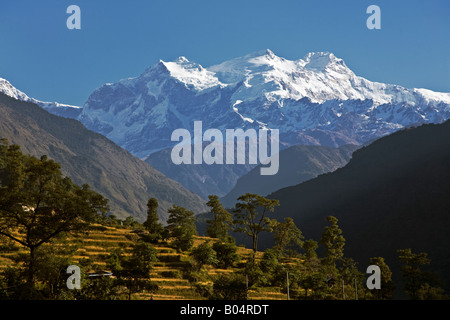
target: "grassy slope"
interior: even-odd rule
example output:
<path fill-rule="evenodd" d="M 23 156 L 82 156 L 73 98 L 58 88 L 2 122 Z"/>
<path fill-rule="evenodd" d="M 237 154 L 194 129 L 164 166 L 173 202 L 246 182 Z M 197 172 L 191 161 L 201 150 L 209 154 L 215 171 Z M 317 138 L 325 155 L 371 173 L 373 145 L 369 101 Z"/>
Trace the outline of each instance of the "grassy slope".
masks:
<path fill-rule="evenodd" d="M 200 299 L 204 299 L 195 289 L 195 284 L 190 282 L 182 277 L 183 268 L 189 261 L 189 252 L 177 253 L 176 250 L 170 247 L 170 243 L 161 243 L 156 245 L 157 255 L 159 261 L 155 263 L 151 276 L 151 280 L 158 285 L 159 289 L 156 293 L 141 293 L 133 294 L 132 299 L 136 300 L 141 299 L 167 300 Z M 117 248 L 121 248 L 126 251 L 130 249 L 138 237 L 131 229 L 123 227 L 114 227 L 99 226 L 94 230 L 87 235 L 72 242 L 80 246 L 72 258 L 75 264 L 81 259 L 91 258 L 94 261 L 93 270 L 81 270 L 87 272 L 105 270 L 106 264 L 105 259 L 111 251 Z M 249 299 L 263 299 L 267 300 L 274 299 L 286 299 L 286 294 L 280 292 L 280 288 L 272 287 L 266 287 L 256 290 L 249 290 Z M 13 257 L 21 253 L 25 253 L 24 247 L 17 247 L 18 250 L 6 252 L 0 250 L 0 271 L 8 266 L 13 264 Z M 211 266 L 205 266 L 204 270 L 209 276 L 234 272 L 236 268 L 222 269 L 218 269 Z M 202 237 L 195 237 L 194 247 L 206 241 L 216 241 L 217 239 Z M 243 247 L 238 247 L 238 254 L 244 258 L 251 253 L 251 250 Z M 212 285 L 212 281 L 200 282 L 205 285 Z M 257 259 L 262 258 L 262 252 L 257 252 Z"/>

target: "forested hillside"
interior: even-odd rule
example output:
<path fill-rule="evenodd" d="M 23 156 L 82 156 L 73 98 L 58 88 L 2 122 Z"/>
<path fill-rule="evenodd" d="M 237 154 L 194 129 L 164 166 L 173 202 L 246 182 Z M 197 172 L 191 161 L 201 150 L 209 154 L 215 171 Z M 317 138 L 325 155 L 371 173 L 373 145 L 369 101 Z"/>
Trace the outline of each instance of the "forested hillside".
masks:
<path fill-rule="evenodd" d="M 167 209 L 174 203 L 199 212 L 205 209 L 204 200 L 192 192 L 187 190 L 178 183 L 168 178 L 147 164 L 99 134 L 86 129 L 81 123 L 75 120 L 62 118 L 51 114 L 34 104 L 16 100 L 0 93 L 0 138 L 6 138 L 11 143 L 18 144 L 24 152 L 35 156 L 45 155 L 62 164 L 63 173 L 79 184 L 87 183 L 95 190 L 101 193 L 110 200 L 111 213 L 119 217 L 132 216 L 141 222 L 145 217 L 145 204 L 149 197 L 156 197 L 160 203 L 160 215 L 163 220 L 167 219 Z"/>

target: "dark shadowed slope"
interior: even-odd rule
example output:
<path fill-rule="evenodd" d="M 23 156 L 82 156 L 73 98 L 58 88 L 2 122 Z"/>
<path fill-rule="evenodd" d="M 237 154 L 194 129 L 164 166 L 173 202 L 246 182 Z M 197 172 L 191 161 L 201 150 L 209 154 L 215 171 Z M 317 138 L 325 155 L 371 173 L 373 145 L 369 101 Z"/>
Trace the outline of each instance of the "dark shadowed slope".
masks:
<path fill-rule="evenodd" d="M 358 147 L 355 145 L 346 145 L 339 148 L 334 148 L 322 146 L 316 146 L 296 145 L 283 150 L 279 153 L 279 171 L 274 175 L 260 175 L 260 164 L 238 180 L 236 185 L 221 201 L 226 206 L 234 206 L 239 196 L 246 193 L 256 193 L 265 196 L 275 191 L 285 187 L 292 186 L 316 177 L 321 174 L 331 172 L 345 165 L 350 159 L 352 154 Z"/>
<path fill-rule="evenodd" d="M 366 267 L 369 257 L 381 256 L 386 258 L 388 263 L 394 266 L 395 277 L 399 277 L 396 249 L 410 248 L 414 251 L 423 251 L 428 253 L 431 260 L 431 268 L 445 279 L 447 291 L 450 287 L 450 278 L 447 274 L 450 269 L 450 121 L 440 125 L 424 125 L 417 128 L 406 129 L 378 140 L 354 153 L 350 162 L 345 167 L 298 185 L 282 189 L 268 196 L 279 200 L 281 205 L 275 212 L 275 216 L 280 220 L 284 217 L 293 217 L 296 223 L 308 238 L 319 240 L 326 222 L 325 217 L 331 215 L 336 216 L 347 240 L 345 254 L 360 261 L 361 265 Z M 266 238 L 266 247 L 270 239 Z"/>

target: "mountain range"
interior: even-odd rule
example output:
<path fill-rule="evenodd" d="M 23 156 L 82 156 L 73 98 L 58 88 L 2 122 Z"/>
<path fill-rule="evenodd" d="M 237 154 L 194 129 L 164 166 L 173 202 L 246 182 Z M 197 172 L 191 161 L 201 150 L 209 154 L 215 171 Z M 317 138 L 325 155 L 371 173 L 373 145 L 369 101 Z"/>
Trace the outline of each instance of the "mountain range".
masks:
<path fill-rule="evenodd" d="M 346 65 L 343 60 L 328 52 L 309 53 L 302 59 L 292 61 L 276 56 L 271 50 L 262 50 L 206 68 L 183 57 L 169 62 L 161 61 L 145 70 L 140 76 L 105 85 L 95 90 L 86 101 L 78 118 L 87 128 L 102 134 L 140 158 L 144 158 L 159 150 L 172 147 L 171 134 L 176 128 L 183 128 L 192 132 L 194 120 L 202 121 L 203 129 L 216 128 L 223 131 L 228 128 L 280 129 L 281 148 L 297 144 L 320 145 L 338 147 L 347 144 L 361 144 L 408 126 L 424 123 L 441 123 L 450 117 L 450 93 L 439 93 L 424 89 L 408 89 L 395 85 L 372 82 L 354 74 Z"/>
<path fill-rule="evenodd" d="M 0 81 L 0 91 L 21 100 L 33 102 L 52 113 L 68 118 L 77 119 L 89 129 L 105 136 L 137 157 L 145 160 L 158 170 L 205 198 L 210 194 L 225 195 L 234 187 L 238 179 L 250 171 L 255 165 L 210 166 L 206 165 L 172 165 L 169 150 L 177 142 L 171 141 L 171 133 L 180 127 L 193 132 L 194 121 L 202 121 L 204 131 L 213 127 L 223 132 L 227 129 L 278 129 L 280 133 L 280 150 L 296 145 L 317 145 L 335 148 L 350 144 L 361 145 L 404 128 L 425 123 L 441 123 L 450 118 L 450 93 L 441 93 L 423 89 L 408 89 L 398 85 L 373 82 L 355 74 L 342 60 L 329 52 L 312 52 L 297 60 L 289 60 L 278 56 L 267 49 L 229 60 L 206 68 L 182 56 L 173 61 L 160 61 L 138 76 L 103 85 L 92 93 L 82 107 L 38 101 L 17 90 L 5 80 Z"/>
<path fill-rule="evenodd" d="M 76 183 L 80 185 L 86 183 L 90 185 L 92 189 L 100 193 L 110 200 L 111 213 L 120 218 L 124 218 L 130 215 L 139 221 L 144 221 L 147 216 L 147 202 L 150 197 L 155 197 L 159 203 L 158 213 L 162 221 L 166 221 L 168 216 L 167 209 L 174 204 L 186 207 L 198 213 L 206 210 L 205 201 L 197 195 L 181 186 L 178 182 L 172 180 L 101 135 L 87 129 L 79 121 L 64 118 L 51 114 L 32 102 L 24 102 L 0 93 L 0 137 L 8 139 L 9 143 L 18 144 L 24 153 L 39 157 L 45 155 L 61 164 L 63 174 L 67 175 Z"/>
<path fill-rule="evenodd" d="M 282 137 L 283 146 L 298 144 L 326 145 L 335 147 L 350 143 L 359 144 L 370 141 L 408 126 L 424 123 L 441 123 L 450 117 L 450 93 L 442 93 L 424 89 L 408 89 L 398 85 L 373 82 L 357 75 L 349 69 L 343 60 L 328 52 L 312 52 L 297 60 L 287 60 L 265 49 L 206 68 L 182 56 L 172 62 L 161 61 L 147 69 L 139 76 L 121 80 L 116 83 L 108 83 L 93 91 L 82 108 L 53 102 L 42 102 L 29 97 L 15 88 L 6 80 L 0 78 L 0 91 L 21 100 L 34 102 L 51 112 L 65 117 L 78 119 L 89 129 L 101 133 L 140 158 L 144 158 L 156 151 L 173 146 L 174 142 L 170 141 L 171 132 L 177 128 L 192 129 L 194 120 L 202 120 L 205 128 L 260 128 L 279 129 Z"/>

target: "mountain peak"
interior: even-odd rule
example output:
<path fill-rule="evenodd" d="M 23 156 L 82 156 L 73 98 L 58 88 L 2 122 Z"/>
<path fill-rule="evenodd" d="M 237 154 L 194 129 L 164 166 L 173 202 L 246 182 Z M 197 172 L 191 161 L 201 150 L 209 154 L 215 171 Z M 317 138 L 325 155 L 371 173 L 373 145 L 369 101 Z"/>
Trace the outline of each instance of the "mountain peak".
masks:
<path fill-rule="evenodd" d="M 176 69 L 195 70 L 201 71 L 205 69 L 199 64 L 195 62 L 189 61 L 185 56 L 181 56 L 176 59 L 171 61 L 166 61 L 160 60 L 158 64 L 163 66 L 171 73 L 176 73 Z"/>
<path fill-rule="evenodd" d="M 186 85 L 186 87 L 199 91 L 221 84 L 219 80 L 215 77 L 214 72 L 209 71 L 202 67 L 199 63 L 189 61 L 186 57 L 181 56 L 176 59 L 172 61 L 166 61 L 160 60 L 158 64 L 159 68 L 163 68 L 164 72 L 166 72 L 173 78 Z M 152 72 L 153 68 L 151 67 L 148 72 Z"/>
<path fill-rule="evenodd" d="M 78 116 L 81 111 L 81 107 L 69 105 L 56 102 L 44 102 L 30 97 L 26 94 L 15 87 L 6 79 L 0 78 L 0 93 L 2 93 L 17 100 L 35 103 L 44 109 L 54 114 L 64 117 L 70 118 L 74 118 Z"/>
<path fill-rule="evenodd" d="M 311 52 L 307 53 L 303 59 L 306 60 L 310 60 L 322 58 L 326 57 L 327 58 L 332 59 L 337 57 L 332 53 L 327 51 L 319 51 L 317 52 Z"/>
<path fill-rule="evenodd" d="M 0 92 L 5 94 L 18 100 L 27 101 L 32 100 L 27 95 L 13 86 L 8 80 L 1 78 L 0 79 Z"/>
<path fill-rule="evenodd" d="M 269 58 L 270 58 L 274 59 L 272 58 L 278 57 L 269 49 L 264 49 L 266 50 L 261 50 L 254 53 L 260 54 L 258 55 L 260 56 L 265 56 Z"/>
<path fill-rule="evenodd" d="M 306 55 L 302 60 L 306 63 L 304 68 L 316 70 L 325 71 L 325 69 L 331 65 L 338 65 L 346 67 L 344 62 L 342 59 L 338 58 L 332 53 L 327 51 L 323 52 L 311 52 Z"/>
<path fill-rule="evenodd" d="M 185 56 L 181 56 L 177 58 L 174 62 L 182 64 L 184 63 L 188 63 L 190 62 Z"/>
<path fill-rule="evenodd" d="M 254 59 L 261 59 L 261 58 L 267 61 L 270 61 L 276 59 L 283 59 L 279 57 L 274 53 L 274 52 L 269 49 L 266 49 L 262 50 L 256 51 L 247 55 L 243 57 L 241 57 L 250 62 Z"/>

